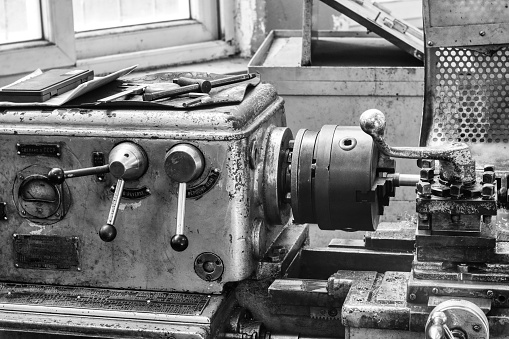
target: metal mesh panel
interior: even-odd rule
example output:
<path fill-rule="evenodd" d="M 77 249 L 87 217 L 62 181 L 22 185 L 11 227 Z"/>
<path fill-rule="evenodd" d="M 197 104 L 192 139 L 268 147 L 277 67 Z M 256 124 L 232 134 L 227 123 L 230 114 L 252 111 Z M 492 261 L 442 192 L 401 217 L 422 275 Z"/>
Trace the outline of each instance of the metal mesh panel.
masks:
<path fill-rule="evenodd" d="M 493 52 L 480 52 L 475 50 L 456 48 L 428 48 L 430 65 L 428 77 L 429 84 L 428 88 L 431 101 L 432 124 L 428 144 L 441 144 L 456 141 L 471 143 L 509 143 L 509 47 L 505 47 Z"/>

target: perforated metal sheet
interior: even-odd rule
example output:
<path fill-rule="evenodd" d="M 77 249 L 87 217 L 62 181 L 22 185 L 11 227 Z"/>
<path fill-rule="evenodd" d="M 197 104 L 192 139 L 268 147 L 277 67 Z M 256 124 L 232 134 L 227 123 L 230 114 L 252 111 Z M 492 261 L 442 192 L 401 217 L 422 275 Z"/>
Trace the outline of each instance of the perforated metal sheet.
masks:
<path fill-rule="evenodd" d="M 431 111 L 432 119 L 427 141 L 428 145 L 438 145 L 458 141 L 472 144 L 479 143 L 509 143 L 509 46 L 504 46 L 493 52 L 479 50 L 456 48 L 430 48 L 428 58 L 430 65 L 428 65 L 427 106 Z"/>

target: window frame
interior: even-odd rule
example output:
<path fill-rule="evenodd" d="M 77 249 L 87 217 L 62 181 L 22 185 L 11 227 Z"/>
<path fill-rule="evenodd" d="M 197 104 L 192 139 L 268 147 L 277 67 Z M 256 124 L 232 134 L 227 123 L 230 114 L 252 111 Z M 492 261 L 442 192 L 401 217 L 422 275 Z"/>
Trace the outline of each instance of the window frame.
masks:
<path fill-rule="evenodd" d="M 11 75 L 16 75 L 30 72 L 34 70 L 34 67 L 43 69 L 72 66 L 76 63 L 75 43 L 74 34 L 68 34 L 69 30 L 73 32 L 72 4 L 71 1 L 63 0 L 41 0 L 41 16 L 43 28 L 43 40 L 24 42 L 12 44 L 0 45 L 0 77 Z"/>
<path fill-rule="evenodd" d="M 0 85 L 38 68 L 44 69 L 75 66 L 79 68 L 93 69 L 96 74 L 104 74 L 137 64 L 139 69 L 160 67 L 226 57 L 235 53 L 234 35 L 234 0 L 190 0 L 191 19 L 164 23 L 140 25 L 120 29 L 116 28 L 92 32 L 74 33 L 74 26 L 72 0 L 41 0 L 41 7 L 43 27 L 43 40 L 13 44 L 0 45 Z M 126 46 L 133 39 L 137 41 L 142 40 L 146 42 L 134 50 Z M 161 36 L 169 38 L 161 40 Z"/>

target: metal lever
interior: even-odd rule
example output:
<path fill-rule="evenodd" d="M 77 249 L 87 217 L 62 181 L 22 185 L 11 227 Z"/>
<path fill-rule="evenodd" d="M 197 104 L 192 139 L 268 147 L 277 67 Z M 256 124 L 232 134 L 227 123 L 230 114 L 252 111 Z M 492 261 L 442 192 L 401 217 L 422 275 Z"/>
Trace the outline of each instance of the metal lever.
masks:
<path fill-rule="evenodd" d="M 176 230 L 176 234 L 172 237 L 171 242 L 171 247 L 176 251 L 180 252 L 185 250 L 188 246 L 188 240 L 184 233 L 185 206 L 186 197 L 187 183 L 183 182 L 179 183 L 178 200 L 177 211 Z"/>
<path fill-rule="evenodd" d="M 65 171 L 61 168 L 53 168 L 48 172 L 47 176 L 49 181 L 56 184 L 61 184 L 68 178 L 80 177 L 84 176 L 108 173 L 110 170 L 108 165 L 99 166 Z"/>
<path fill-rule="evenodd" d="M 440 174 L 442 179 L 453 183 L 460 182 L 464 184 L 470 184 L 475 182 L 475 162 L 472 157 L 470 149 L 468 145 L 464 143 L 452 143 L 439 148 L 423 147 L 392 147 L 388 145 L 384 138 L 386 123 L 384 114 L 380 111 L 375 109 L 371 109 L 364 112 L 360 118 L 360 126 L 364 132 L 371 136 L 379 149 L 385 155 L 397 158 L 426 159 L 440 160 Z"/>
<path fill-rule="evenodd" d="M 117 232 L 114 226 L 117 214 L 120 201 L 124 187 L 125 179 L 119 178 L 116 186 L 106 224 L 101 227 L 99 231 L 99 235 L 102 240 L 106 242 L 110 242 L 116 238 Z"/>

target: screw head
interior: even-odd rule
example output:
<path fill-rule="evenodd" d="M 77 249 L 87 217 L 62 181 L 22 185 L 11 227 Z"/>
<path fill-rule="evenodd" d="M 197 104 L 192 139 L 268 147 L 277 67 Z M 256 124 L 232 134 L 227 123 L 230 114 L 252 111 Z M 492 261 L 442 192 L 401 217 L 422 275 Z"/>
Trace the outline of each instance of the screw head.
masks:
<path fill-rule="evenodd" d="M 479 332 L 481 329 L 481 325 L 477 324 L 473 324 L 472 327 L 472 328 L 475 332 Z"/>
<path fill-rule="evenodd" d="M 409 299 L 411 300 L 415 300 L 416 299 L 416 295 L 412 293 L 412 294 L 409 295 Z"/>
<path fill-rule="evenodd" d="M 486 32 L 484 31 L 480 31 L 479 34 L 481 36 L 485 36 L 486 34 Z"/>
<path fill-rule="evenodd" d="M 488 290 L 486 295 L 488 295 L 486 296 L 490 298 L 493 297 L 494 294 L 492 290 Z"/>
<path fill-rule="evenodd" d="M 427 42 L 428 46 L 433 46 L 434 44 L 434 42 L 430 40 L 430 41 Z"/>
<path fill-rule="evenodd" d="M 438 287 L 437 289 L 436 287 L 432 289 L 432 293 L 434 294 L 438 294 Z"/>

